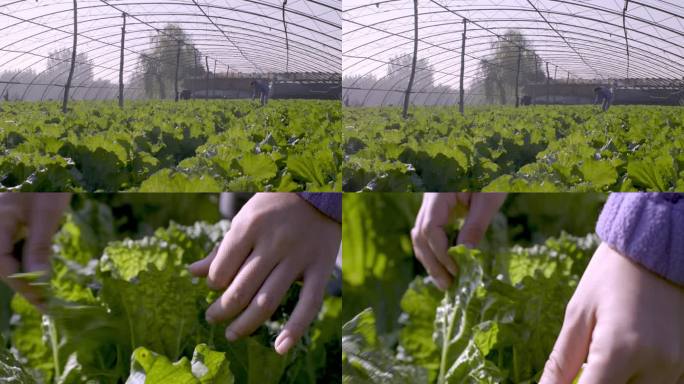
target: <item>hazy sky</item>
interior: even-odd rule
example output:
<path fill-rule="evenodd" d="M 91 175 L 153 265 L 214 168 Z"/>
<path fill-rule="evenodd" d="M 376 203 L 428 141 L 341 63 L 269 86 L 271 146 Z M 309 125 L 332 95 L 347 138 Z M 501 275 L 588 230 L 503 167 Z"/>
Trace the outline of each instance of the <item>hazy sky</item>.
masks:
<path fill-rule="evenodd" d="M 140 53 L 149 48 L 149 38 L 156 33 L 153 28 L 162 28 L 169 23 L 179 24 L 190 35 L 195 46 L 205 55 L 209 56 L 212 70 L 214 59 L 218 60 L 217 71 L 225 72 L 227 68 L 242 72 L 285 71 L 287 63 L 282 17 L 282 0 L 260 0 L 253 2 L 234 0 L 198 0 L 199 7 L 191 0 L 146 1 L 142 0 L 79 0 L 79 40 L 78 51 L 87 53 L 96 65 L 95 78 L 117 79 L 123 10 L 129 14 L 126 37 L 126 70 L 129 75 L 136 67 Z M 46 57 L 50 51 L 71 47 L 73 26 L 73 2 L 69 0 L 36 0 L 16 1 L 0 0 L 0 70 L 32 68 L 40 72 L 46 68 Z M 286 16 L 289 45 L 289 71 L 339 71 L 341 58 L 341 0 L 288 0 Z"/>
<path fill-rule="evenodd" d="M 548 62 L 552 78 L 558 66 L 557 77 L 564 80 L 569 72 L 572 78 L 621 78 L 627 76 L 627 62 L 625 40 L 622 24 L 623 0 L 568 0 L 564 1 L 534 0 L 419 0 L 419 58 L 427 58 L 434 68 L 436 82 L 457 87 L 460 65 L 462 18 L 469 19 L 466 43 L 466 83 L 477 77 L 480 60 L 492 55 L 491 43 L 508 29 L 517 29 L 527 36 L 543 62 Z M 413 53 L 413 0 L 390 0 L 371 5 L 365 0 L 343 0 L 343 71 L 345 75 L 385 74 L 388 60 L 394 56 Z M 639 0 L 644 4 L 663 9 L 667 12 L 632 3 L 628 9 L 626 22 L 630 48 L 630 77 L 653 77 L 684 78 L 684 3 L 680 0 Z"/>

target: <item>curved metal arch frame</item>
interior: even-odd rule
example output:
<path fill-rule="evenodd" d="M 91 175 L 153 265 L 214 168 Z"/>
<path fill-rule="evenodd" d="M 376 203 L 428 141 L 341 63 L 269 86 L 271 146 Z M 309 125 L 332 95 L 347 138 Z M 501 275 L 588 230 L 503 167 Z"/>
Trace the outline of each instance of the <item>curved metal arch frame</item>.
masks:
<path fill-rule="evenodd" d="M 292 49 L 289 49 L 290 41 L 274 34 L 272 35 L 265 35 L 262 31 L 252 28 L 246 28 L 242 27 L 237 30 L 246 32 L 238 32 L 232 31 L 231 34 L 237 34 L 245 36 L 250 45 L 271 50 L 277 46 L 281 46 L 284 39 L 288 45 L 287 51 L 284 57 L 278 57 L 271 54 L 259 55 L 259 59 L 264 62 L 268 62 L 277 66 L 284 62 L 286 67 L 289 66 L 289 61 L 290 55 L 293 51 L 292 57 L 299 61 L 293 68 L 299 71 L 307 71 L 312 72 L 329 70 L 335 72 L 340 70 L 341 60 L 341 56 L 335 56 L 332 52 L 341 52 L 341 49 L 325 43 L 319 40 L 313 39 L 296 32 L 288 31 L 288 34 L 301 38 L 301 40 L 296 39 L 291 41 Z M 69 39 L 71 33 L 62 29 L 73 25 L 69 23 L 65 25 L 57 28 L 39 24 L 33 20 L 69 11 L 71 10 L 64 10 L 39 15 L 31 19 L 26 19 L 6 14 L 20 20 L 18 23 L 12 24 L 2 29 L 15 27 L 17 25 L 26 22 L 37 24 L 46 29 L 24 39 L 35 37 L 52 30 L 55 30 L 67 34 L 63 39 Z M 327 33 L 313 29 L 297 23 L 289 22 L 285 20 L 236 9 L 231 7 L 216 6 L 207 4 L 203 7 L 247 13 L 255 16 L 264 17 L 286 23 L 283 28 L 288 24 L 298 28 L 322 35 L 335 41 L 341 39 Z M 244 24 L 250 24 L 246 21 L 220 15 L 209 15 L 203 14 L 210 21 L 206 22 L 193 21 L 189 22 L 184 21 L 183 25 L 187 24 L 204 25 L 212 24 L 217 27 L 220 33 L 227 37 L 221 27 L 236 28 L 231 24 L 227 24 L 219 23 L 220 26 L 212 19 L 223 20 L 224 23 L 233 22 Z M 86 43 L 80 42 L 80 46 L 94 42 L 102 44 L 102 46 L 98 46 L 85 51 L 88 53 L 99 50 L 108 45 L 118 48 L 121 45 L 101 40 L 101 37 L 94 38 L 86 35 L 95 29 L 78 32 L 79 36 L 82 36 L 88 40 Z M 139 21 L 139 24 L 144 24 L 150 27 L 150 29 L 129 31 L 130 34 L 143 34 L 147 33 L 151 30 L 161 32 L 161 29 L 154 27 L 152 23 L 158 23 L 157 21 L 149 22 L 141 21 L 138 17 L 158 16 L 159 14 L 153 13 L 137 14 L 133 15 L 126 12 L 126 14 Z M 197 44 L 195 40 L 205 42 L 224 42 L 225 39 L 216 38 L 214 39 L 194 39 L 195 34 L 191 34 L 192 44 L 199 53 L 198 46 L 205 47 L 209 46 L 220 47 L 224 45 L 218 44 Z M 141 44 L 133 45 L 127 44 L 124 51 L 156 60 L 162 60 L 151 57 L 144 50 L 140 51 L 134 50 L 142 46 L 148 46 L 148 44 Z M 342 27 L 326 20 L 295 10 L 287 9 L 287 12 L 325 23 L 333 27 Z M 109 68 L 103 65 L 93 65 L 100 70 L 92 74 L 95 76 L 105 72 L 118 72 L 119 70 L 115 68 Z M 42 100 L 51 86 L 65 86 L 54 83 L 63 73 L 57 73 L 53 78 L 43 93 Z M 284 17 L 285 9 L 283 6 L 277 6 L 253 0 L 245 0 L 245 1 L 282 10 Z M 45 58 L 44 54 L 35 56 L 42 56 L 40 60 L 15 73 L 10 81 L 13 81 L 15 77 L 27 69 L 33 67 Z M 109 17 L 93 18 L 87 19 L 86 23 L 91 23 L 94 21 L 112 19 L 118 19 L 121 15 L 113 15 Z M 109 4 L 103 0 L 99 0 L 105 5 L 87 6 L 82 9 L 87 9 L 107 7 L 117 9 L 116 7 Z M 231 57 L 223 56 L 221 50 L 212 52 L 211 57 L 217 56 L 217 60 L 233 59 Z M 35 82 L 39 76 L 49 70 L 49 68 L 44 71 L 38 73 L 27 86 L 25 90 L 24 95 Z M 314 3 L 337 12 L 341 9 L 319 2 Z M 124 71 L 128 73 L 135 72 L 129 68 L 137 63 L 125 65 Z M 105 52 L 99 55 L 89 59 L 97 59 L 113 53 Z M 24 52 L 6 63 L 16 60 L 24 54 L 33 54 L 33 52 Z M 75 85 L 79 88 L 89 88 L 82 85 L 85 79 Z M 132 38 L 132 40 L 141 39 L 148 40 L 149 36 Z M 281 31 L 273 26 L 268 26 L 269 30 Z M 317 68 L 313 69 L 310 66 L 312 62 L 317 63 Z M 40 48 L 59 40 L 54 40 L 38 47 Z M 201 15 L 197 14 L 189 13 L 185 15 L 196 17 Z M 330 51 L 317 48 L 315 45 L 322 46 Z M 112 25 L 107 28 L 119 28 L 119 25 Z M 208 31 L 207 29 L 193 28 L 195 30 Z M 201 7 L 197 3 L 193 1 L 193 6 Z M 164 2 L 149 2 L 156 4 L 164 4 Z M 8 84 L 4 84 L 3 91 L 5 90 Z M 15 44 L 21 40 L 10 43 L 10 45 Z M 13 51 L 11 50 L 6 50 L 6 46 L 0 50 Z M 169 15 L 179 15 L 179 13 L 172 13 Z M 200 57 L 208 55 L 200 53 Z M 83 95 L 87 97 L 89 90 Z M 311 45 L 307 45 L 306 42 L 311 42 Z M 116 4 L 120 6 L 129 4 Z M 203 53 L 208 50 L 202 49 Z M 92 88 L 103 88 L 98 86 Z M 75 91 L 73 96 L 77 96 Z M 135 3 L 136 6 L 141 3 Z M 178 19 L 173 21 L 177 23 Z M 19 50 L 13 50 L 15 53 Z M 95 28 L 99 30 L 103 28 Z M 128 25 L 135 25 L 135 23 Z M 209 34 L 206 36 L 213 36 Z"/>
<path fill-rule="evenodd" d="M 129 43 L 127 45 L 131 52 L 137 53 L 141 55 L 146 56 L 154 60 L 163 60 L 152 57 L 148 54 L 140 51 L 136 51 L 135 48 L 148 46 L 147 41 L 150 36 L 140 36 L 126 39 Z M 314 56 L 310 55 L 311 51 L 302 49 L 299 45 L 293 46 L 293 51 L 297 52 L 301 49 L 305 51 L 301 54 L 293 55 L 298 58 L 311 60 L 315 57 L 317 60 L 319 56 Z M 209 42 L 201 45 L 205 47 L 222 46 L 219 44 L 211 44 L 217 40 L 215 39 L 198 39 L 197 36 L 203 36 L 195 33 L 195 37 L 192 42 L 196 43 L 200 41 L 206 41 Z M 98 59 L 111 54 L 111 52 L 105 52 L 96 56 L 89 56 L 90 59 Z M 110 68 L 102 66 L 98 66 L 107 70 L 118 73 L 119 69 L 114 67 Z M 102 47 L 96 47 L 82 52 L 85 53 L 89 53 L 100 49 Z M 130 72 L 127 68 L 133 65 L 137 65 L 137 62 L 130 63 L 125 66 L 125 71 Z M 304 71 L 311 68 L 304 67 L 298 64 L 297 69 Z M 328 63 L 321 63 L 321 68 L 325 65 L 332 70 L 332 65 Z M 143 43 L 139 44 L 130 44 L 131 41 L 137 41 L 142 39 Z M 278 58 L 274 60 L 282 61 L 284 58 Z M 175 46 L 175 44 L 169 42 L 170 46 Z M 101 73 L 95 73 L 95 75 L 101 75 Z M 269 57 L 273 62 L 273 57 Z M 194 47 L 199 44 L 193 44 Z M 60 77 L 58 73 L 56 77 Z M 142 30 L 140 33 L 144 33 Z M 50 68 L 45 69 L 49 70 Z"/>
<path fill-rule="evenodd" d="M 353 51 L 361 47 L 376 43 L 391 36 L 397 36 L 406 39 L 406 44 L 412 43 L 413 39 L 404 35 L 412 32 L 413 28 L 397 32 L 392 32 L 378 28 L 377 25 L 391 21 L 412 18 L 412 14 L 383 20 L 370 24 L 362 24 L 353 20 L 345 19 L 346 22 L 350 22 L 359 25 L 360 27 L 349 31 L 345 31 L 343 35 L 347 35 L 361 30 L 367 28 L 378 30 L 386 35 L 380 38 L 359 45 L 344 52 L 343 57 L 363 59 L 352 64 L 350 66 L 362 65 L 363 61 L 368 60 L 384 63 L 379 66 L 373 67 L 365 73 L 361 74 L 357 74 L 358 78 L 350 85 L 346 88 L 354 89 L 353 87 L 357 81 L 365 77 L 379 69 L 383 65 L 388 64 L 388 62 L 377 59 L 373 57 L 346 54 L 349 51 Z M 574 44 L 583 44 L 577 42 L 583 40 L 586 44 L 583 45 L 584 48 L 590 48 L 595 51 L 598 46 L 600 51 L 605 52 L 611 52 L 615 54 L 627 55 L 624 50 L 618 49 L 621 45 L 609 39 L 599 37 L 578 31 L 591 30 L 585 26 L 566 23 L 560 23 L 554 20 L 554 24 L 567 26 L 569 28 L 577 28 L 577 30 L 561 30 L 568 35 L 572 34 L 594 38 L 596 41 L 573 37 Z M 449 49 L 431 41 L 434 36 L 439 34 L 420 37 L 419 40 L 431 47 L 442 48 L 446 52 L 440 52 L 426 57 L 432 57 L 442 55 L 447 52 L 452 53 L 458 51 L 453 49 Z M 684 68 L 674 66 L 678 64 L 671 59 L 658 54 L 654 54 L 663 62 L 668 62 L 673 69 L 673 73 L 680 71 L 684 74 Z M 641 48 L 636 49 L 643 54 L 638 56 L 640 60 L 653 63 L 654 53 Z M 679 57 L 681 56 L 674 52 L 657 47 L 647 42 L 632 39 L 632 42 L 640 43 L 655 49 L 658 49 L 666 53 Z M 535 22 L 540 23 L 544 22 L 548 25 L 548 21 L 511 19 L 504 19 L 495 21 L 526 22 Z M 657 40 L 664 40 L 666 39 L 640 31 L 634 30 L 630 28 L 625 28 L 639 34 L 646 35 Z M 495 32 L 491 32 L 491 30 L 502 29 L 510 29 L 510 27 L 489 27 L 485 29 L 494 36 L 501 37 L 501 35 Z M 461 23 L 461 20 L 450 23 L 432 24 L 422 27 L 421 30 L 426 30 L 437 25 L 445 25 Z M 659 25 L 640 18 L 630 16 L 628 17 L 639 22 L 644 22 L 656 27 L 660 27 Z M 382 78 L 377 80 L 375 84 L 369 89 L 364 98 L 364 104 L 371 92 L 376 91 L 375 86 Z M 375 54 L 382 53 L 395 49 L 400 44 L 396 44 Z M 375 5 L 374 4 L 360 6 L 355 8 L 345 10 L 345 12 Z M 527 26 L 519 29 L 552 30 L 549 28 L 532 28 Z M 557 58 L 567 63 L 569 58 L 562 55 Z M 606 23 L 605 21 L 586 17 L 582 17 L 592 21 Z M 556 68 L 563 68 L 547 60 L 541 60 L 542 64 L 547 61 Z M 524 10 L 530 12 L 539 12 L 535 9 L 516 9 L 516 11 Z M 476 39 L 490 36 L 470 36 L 469 39 Z M 487 59 L 480 58 L 477 65 L 472 64 L 468 67 L 479 66 L 480 61 Z M 451 76 L 456 77 L 458 76 L 445 73 L 439 77 Z M 398 80 L 395 84 L 395 86 L 405 80 L 405 77 Z M 611 12 L 616 16 L 623 16 L 621 12 Z M 671 32 L 674 32 L 684 36 L 684 34 L 680 32 L 665 28 Z M 401 90 L 395 90 L 394 86 L 387 92 L 397 92 Z M 632 44 L 630 53 L 634 53 L 636 48 Z M 424 89 L 419 89 L 414 93 L 425 93 Z M 624 25 L 618 26 L 617 24 L 607 23 L 615 27 L 624 27 Z M 639 73 L 646 76 L 649 72 L 639 71 Z M 540 39 L 529 40 L 533 43 L 541 41 Z M 453 59 L 456 57 L 444 59 L 437 63 Z M 571 70 L 563 70 L 570 76 Z M 606 33 L 605 31 L 601 31 L 594 29 L 595 32 Z M 379 3 L 389 3 L 394 1 L 390 0 Z M 553 13 L 555 11 L 544 10 L 544 12 Z M 629 65 L 634 68 L 633 60 Z M 567 13 L 559 12 L 555 13 L 567 15 Z M 562 3 L 569 3 L 571 2 L 561 0 Z M 670 15 L 680 17 L 677 15 L 669 12 Z M 455 39 L 450 42 L 460 41 L 460 39 Z M 570 3 L 574 5 L 582 5 L 584 4 Z M 535 48 L 535 51 L 543 52 L 543 51 Z M 462 9 L 459 11 L 466 11 L 470 9 Z M 548 35 L 534 35 L 537 36 L 543 36 L 548 37 Z M 430 48 L 422 48 L 421 51 L 423 51 Z M 383 105 L 387 97 L 383 98 Z M 612 69 L 609 67 L 604 67 L 608 70 Z M 641 64 L 643 68 L 647 64 Z M 442 34 L 449 34 L 449 32 L 441 33 Z M 680 47 L 677 43 L 673 45 Z M 602 8 L 601 11 L 608 11 Z M 426 13 L 419 13 L 420 16 Z M 673 44 L 669 40 L 666 42 Z M 546 52 L 554 52 L 552 51 L 546 50 Z M 439 4 L 432 0 L 430 0 L 434 3 Z M 444 72 L 442 71 L 432 71 L 435 72 Z M 592 55 L 586 53 L 583 55 Z M 492 11 L 490 8 L 486 10 Z M 556 55 L 552 58 L 556 59 Z M 544 42 L 548 44 L 549 41 Z M 550 58 L 552 56 L 545 56 Z M 644 5 L 642 3 L 637 4 Z"/>
<path fill-rule="evenodd" d="M 145 53 L 140 51 L 134 50 L 133 48 L 142 47 L 148 46 L 146 44 L 140 44 L 134 45 L 132 49 L 130 44 L 127 44 L 127 51 L 154 59 Z M 310 60 L 314 57 L 317 61 L 325 52 L 320 52 L 320 56 L 318 55 L 309 55 L 312 53 L 310 49 L 306 50 L 304 46 L 304 51 L 305 56 L 300 56 Z M 127 39 L 126 41 L 145 40 L 149 39 L 149 36 L 144 36 L 142 37 L 135 37 Z M 93 58 L 99 58 L 110 54 L 110 52 L 106 52 L 101 55 L 92 57 Z M 101 49 L 101 47 L 96 47 L 84 52 L 89 53 L 93 51 Z M 47 42 L 42 45 L 36 48 L 41 48 L 47 45 L 52 44 L 52 42 Z M 293 46 L 298 49 L 301 48 L 299 44 Z M 321 65 L 326 65 L 330 66 L 332 64 L 326 63 L 321 63 Z M 194 38 L 193 43 L 201 40 Z M 147 31 L 135 31 L 138 33 L 144 33 Z M 217 41 L 214 39 L 207 39 L 207 41 Z M 91 32 L 93 29 L 83 32 L 86 33 Z M 31 66 L 32 66 L 38 63 L 32 63 Z M 119 28 L 113 26 L 111 28 Z M 119 69 L 111 69 L 117 71 Z M 0 48 L 1 51 L 5 49 Z M 102 44 L 108 44 L 107 42 Z M 99 42 L 99 39 L 96 40 Z M 45 69 L 49 70 L 50 68 Z"/>
<path fill-rule="evenodd" d="M 144 15 L 135 15 L 127 13 L 128 16 L 139 20 L 139 23 L 147 25 L 153 30 L 157 32 L 164 32 L 159 28 L 153 27 L 150 22 L 145 22 L 138 19 L 142 16 L 178 15 L 191 16 L 198 16 L 197 14 L 189 13 L 148 13 Z M 45 28 L 50 27 L 33 21 L 48 16 L 52 16 L 66 11 L 55 12 L 43 14 L 31 19 L 25 19 L 10 15 L 22 21 L 16 24 L 10 25 L 2 29 L 14 27 L 22 22 L 31 22 Z M 338 48 L 321 42 L 298 33 L 288 32 L 292 35 L 325 47 L 334 51 L 341 52 Z M 296 23 L 289 23 L 290 25 L 307 30 L 310 32 L 319 33 L 324 36 L 333 40 L 339 41 L 340 38 L 324 33 L 319 32 L 311 28 L 306 27 Z M 211 16 L 211 17 L 228 21 L 248 24 L 244 20 L 218 15 Z M 89 19 L 83 23 L 88 22 L 111 19 L 119 19 L 120 13 L 109 17 L 105 17 L 94 19 Z M 262 32 L 251 28 L 240 27 L 239 30 L 248 30 L 252 32 L 262 34 Z M 87 9 L 100 8 L 107 8 L 106 4 L 98 7 L 91 6 Z M 269 27 L 269 29 L 279 32 L 285 32 L 274 27 Z M 68 23 L 61 26 L 60 28 L 70 27 L 72 24 Z M 234 26 L 222 23 L 221 27 L 234 27 Z M 57 28 L 51 28 L 59 30 L 61 32 L 69 34 L 71 32 L 61 30 Z M 83 34 L 86 32 L 78 34 L 88 38 L 98 40 Z M 103 42 L 103 44 L 113 45 L 118 47 L 118 44 Z M 230 8 L 224 7 L 216 7 L 223 10 L 231 10 Z M 209 24 L 194 21 L 190 24 Z M 277 19 L 266 16 L 262 16 L 276 21 Z M 154 3 L 138 3 L 141 4 L 157 4 L 161 2 Z M 302 40 L 293 42 L 302 44 Z M 28 37 L 29 38 L 36 36 L 36 34 Z M 111 27 L 118 27 L 118 25 L 113 25 Z M 147 31 L 135 31 L 138 32 L 149 32 Z M 22 41 L 18 40 L 12 44 Z"/>
<path fill-rule="evenodd" d="M 412 32 L 412 29 L 403 30 L 399 32 L 390 32 L 373 27 L 373 25 L 365 25 L 349 20 L 346 21 L 364 26 L 361 28 L 370 28 L 381 31 L 387 35 L 377 39 L 357 46 L 348 50 L 351 51 L 358 49 L 364 46 L 378 42 L 391 36 L 395 36 L 404 38 L 411 41 L 413 39 L 401 34 Z M 501 19 L 493 19 L 494 21 L 511 22 L 541 22 L 533 19 L 522 20 L 520 19 L 514 19 L 505 18 Z M 455 22 L 451 23 L 447 23 L 433 24 L 419 28 L 422 30 L 427 30 L 433 27 L 459 23 L 462 21 Z M 656 36 L 632 29 L 628 29 L 630 30 L 647 36 L 653 38 L 664 41 L 670 41 Z M 555 24 L 564 25 L 570 27 L 577 27 L 583 30 L 590 29 L 584 26 L 579 26 L 566 23 L 557 23 Z M 385 20 L 374 24 L 377 24 L 388 21 L 394 21 L 409 17 L 410 16 L 404 16 Z M 437 46 L 439 45 L 426 41 L 425 37 L 418 40 L 429 45 Z M 681 57 L 682 56 L 670 51 L 660 49 L 665 52 Z M 596 21 L 600 21 L 592 18 L 580 17 L 587 20 Z M 605 41 L 612 41 L 604 38 L 598 38 L 598 40 Z M 488 27 L 487 30 L 498 29 L 493 27 Z M 592 29 L 597 32 L 604 33 L 606 32 L 594 29 Z M 649 44 L 652 48 L 661 49 Z M 448 50 L 452 51 L 449 48 L 439 47 Z M 503 37 L 499 34 L 494 35 L 498 37 Z M 471 24 L 474 20 L 468 19 Z M 570 15 L 562 13 L 565 17 Z M 430 12 L 433 13 L 444 13 L 440 11 L 441 12 Z M 684 48 L 684 46 L 676 45 L 679 47 Z M 617 27 L 617 24 L 610 24 Z M 344 34 L 350 33 L 353 31 L 349 31 Z M 683 36 L 684 36 L 684 33 L 678 33 Z M 548 64 L 556 65 L 553 62 Z M 635 40 L 635 42 L 640 42 L 639 40 Z M 524 27 L 520 29 L 525 29 Z"/>
<path fill-rule="evenodd" d="M 652 59 L 654 55 L 662 60 L 659 64 L 666 62 L 678 64 L 670 59 L 660 56 L 651 52 L 644 51 L 644 55 L 639 57 L 640 59 L 656 64 Z M 615 45 L 606 44 L 607 40 L 595 43 L 607 47 L 601 51 L 619 54 L 625 54 L 621 50 L 617 49 Z M 346 55 L 346 57 L 357 59 L 362 59 L 380 62 L 387 65 L 389 62 L 365 56 Z M 451 50 L 445 49 L 446 52 L 441 52 L 426 56 L 422 56 L 422 58 L 432 58 L 447 53 L 452 53 Z M 477 60 L 489 60 L 486 58 L 476 57 L 475 54 L 481 51 L 476 51 L 465 55 Z M 470 44 L 469 46 L 471 47 L 479 45 L 491 45 L 491 40 L 483 43 Z M 429 35 L 428 37 L 432 37 L 452 34 L 452 32 L 437 33 L 439 34 Z M 471 36 L 468 40 L 476 40 L 488 37 L 486 36 Z M 566 32 L 584 36 L 591 36 L 589 35 L 569 30 Z M 548 42 L 547 40 L 537 39 L 528 39 L 528 41 L 535 42 Z M 527 34 L 526 37 L 547 37 L 547 35 L 531 35 Z M 439 64 L 453 58 L 448 58 L 432 63 L 434 64 Z M 573 40 L 591 42 L 590 40 L 572 37 Z M 393 47 L 377 52 L 382 53 L 392 49 Z M 544 30 L 541 28 L 536 28 L 526 27 L 527 30 L 531 29 Z M 379 67 L 375 67 L 368 72 L 369 73 L 379 69 Z M 571 73 L 568 69 L 562 69 L 567 73 Z M 681 73 L 684 77 L 684 68 L 682 68 Z M 451 42 L 460 42 L 460 38 Z M 466 66 L 473 68 L 472 61 L 471 60 L 471 65 Z M 433 70 L 433 72 L 439 73 L 439 70 Z M 449 25 L 450 24 L 441 24 L 438 26 Z M 587 45 L 587 47 L 595 48 L 595 46 L 591 46 Z M 441 46 L 438 42 L 435 46 Z M 636 49 L 642 51 L 641 47 Z M 499 29 L 508 29 L 503 27 L 502 27 Z M 405 44 L 410 44 L 410 40 Z M 680 68 L 674 68 L 675 71 Z M 488 51 L 486 48 L 484 51 Z"/>
<path fill-rule="evenodd" d="M 433 70 L 432 73 L 438 73 L 442 76 L 435 77 L 434 81 L 440 81 L 446 78 L 451 77 L 455 79 L 458 78 L 458 74 L 441 71 L 437 70 L 438 71 Z M 389 87 L 392 92 L 405 92 L 401 89 L 395 88 L 407 78 L 403 77 L 398 79 L 394 84 Z M 378 79 L 368 90 L 364 99 L 364 103 L 366 102 L 371 92 L 379 90 L 375 86 L 383 79 Z M 509 60 L 512 62 L 517 59 L 517 55 L 513 51 L 511 55 L 504 56 L 500 61 Z M 515 70 L 510 66 L 500 63 L 496 63 L 497 65 L 502 67 L 503 70 L 514 72 Z M 379 62 L 383 65 L 389 64 L 389 62 L 371 58 L 364 58 Z M 473 70 L 471 65 L 468 71 L 470 73 L 479 71 L 479 67 L 477 67 Z M 540 52 L 563 52 L 565 51 L 551 50 L 541 50 Z M 471 74 L 463 76 L 469 78 L 483 78 L 480 76 L 472 76 Z M 418 81 L 425 79 L 432 74 L 427 75 L 419 78 Z M 352 88 L 356 81 L 351 86 L 347 86 L 342 88 Z M 424 87 L 419 89 L 420 93 L 424 92 Z M 417 69 L 430 69 L 423 67 L 417 67 Z M 400 67 L 408 67 L 408 65 L 400 65 Z M 385 96 L 382 103 L 384 105 L 386 98 Z M 448 58 L 441 61 L 452 60 Z M 424 58 L 430 58 L 430 56 L 424 56 Z M 354 89 L 362 89 L 358 87 Z M 565 56 L 558 56 L 562 58 Z"/>

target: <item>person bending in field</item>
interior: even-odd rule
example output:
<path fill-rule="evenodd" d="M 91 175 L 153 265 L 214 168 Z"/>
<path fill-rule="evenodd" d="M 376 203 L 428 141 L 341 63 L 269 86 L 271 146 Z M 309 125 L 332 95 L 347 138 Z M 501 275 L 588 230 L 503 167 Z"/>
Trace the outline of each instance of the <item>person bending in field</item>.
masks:
<path fill-rule="evenodd" d="M 594 90 L 594 104 L 602 103 L 602 109 L 604 112 L 608 110 L 613 100 L 613 93 L 612 88 L 596 87 Z"/>
<path fill-rule="evenodd" d="M 229 322 L 224 335 L 230 342 L 251 334 L 272 316 L 289 288 L 294 282 L 301 279 L 303 283 L 298 302 L 284 327 L 276 339 L 274 347 L 278 353 L 285 354 L 298 342 L 318 313 L 324 297 L 326 285 L 333 271 L 341 240 L 342 197 L 340 193 L 256 193 L 232 219 L 230 228 L 219 245 L 205 258 L 189 266 L 190 272 L 196 276 L 205 277 L 210 288 L 223 293 L 207 310 L 205 315 L 208 323 Z M 0 279 L 36 305 L 44 309 L 44 298 L 40 289 L 24 281 L 7 277 L 18 272 L 49 271 L 52 251 L 52 236 L 58 230 L 61 217 L 69 204 L 70 194 L 56 194 L 2 193 L 0 197 Z M 21 238 L 25 239 L 23 255 L 14 255 L 13 245 Z"/>
<path fill-rule="evenodd" d="M 253 89 L 253 100 L 258 96 L 260 100 L 261 106 L 267 105 L 270 88 L 267 82 L 263 80 L 257 80 L 253 80 L 250 84 Z"/>
<path fill-rule="evenodd" d="M 602 242 L 591 259 L 567 307 L 562 328 L 544 369 L 540 384 L 571 384 L 585 362 L 579 384 L 615 384 L 638 383 L 683 384 L 684 378 L 684 193 L 612 193 L 604 206 L 596 225 L 596 231 Z M 447 289 L 459 272 L 456 263 L 447 255 L 448 241 L 444 228 L 448 225 L 452 213 L 460 206 L 468 210 L 457 239 L 458 243 L 474 248 L 483 237 L 492 218 L 504 201 L 505 194 L 481 193 L 426 193 L 411 234 L 416 258 L 421 262 L 441 290 Z"/>

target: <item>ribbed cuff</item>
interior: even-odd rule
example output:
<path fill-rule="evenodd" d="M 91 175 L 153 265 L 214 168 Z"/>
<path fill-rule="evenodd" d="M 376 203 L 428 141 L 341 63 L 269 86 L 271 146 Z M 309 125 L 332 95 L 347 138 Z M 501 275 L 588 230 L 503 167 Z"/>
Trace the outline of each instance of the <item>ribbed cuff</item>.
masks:
<path fill-rule="evenodd" d="M 596 226 L 596 231 L 601 240 L 622 254 L 664 278 L 679 285 L 684 285 L 684 194 L 670 193 L 613 193 L 609 197 L 602 211 Z"/>
<path fill-rule="evenodd" d="M 300 192 L 298 195 L 321 212 L 336 222 L 341 223 L 342 217 L 342 193 L 322 193 Z"/>

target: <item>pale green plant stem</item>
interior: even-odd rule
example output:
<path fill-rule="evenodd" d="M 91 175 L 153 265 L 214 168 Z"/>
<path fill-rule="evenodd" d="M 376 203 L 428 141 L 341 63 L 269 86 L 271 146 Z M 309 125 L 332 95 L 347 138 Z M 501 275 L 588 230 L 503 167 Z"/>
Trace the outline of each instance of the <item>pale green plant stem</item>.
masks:
<path fill-rule="evenodd" d="M 55 374 L 55 380 L 58 380 L 59 377 L 61 377 L 61 373 L 59 364 L 58 339 L 57 329 L 56 329 L 53 318 L 45 314 L 46 319 L 47 318 L 49 338 L 51 345 L 53 362 L 54 366 Z"/>
<path fill-rule="evenodd" d="M 443 328 L 443 335 L 441 355 L 440 366 L 438 381 L 439 384 L 444 384 L 445 382 L 446 371 L 447 361 L 448 355 L 449 343 L 453 335 L 456 315 L 456 310 L 454 309 L 450 315 L 448 321 L 445 326 L 447 327 L 446 332 Z M 451 303 L 451 297 L 448 290 L 444 297 L 447 303 Z"/>

